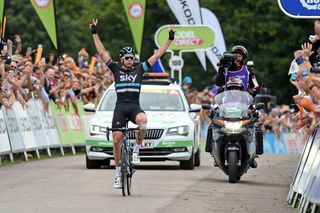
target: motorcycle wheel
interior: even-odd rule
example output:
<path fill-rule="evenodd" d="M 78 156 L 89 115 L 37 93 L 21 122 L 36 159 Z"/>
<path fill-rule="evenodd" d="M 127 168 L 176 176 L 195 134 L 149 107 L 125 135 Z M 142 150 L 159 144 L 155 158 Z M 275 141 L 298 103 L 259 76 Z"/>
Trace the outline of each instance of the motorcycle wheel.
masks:
<path fill-rule="evenodd" d="M 228 169 L 229 179 L 229 183 L 236 183 L 238 180 L 239 175 L 238 174 L 238 155 L 236 151 L 229 151 L 228 156 Z"/>

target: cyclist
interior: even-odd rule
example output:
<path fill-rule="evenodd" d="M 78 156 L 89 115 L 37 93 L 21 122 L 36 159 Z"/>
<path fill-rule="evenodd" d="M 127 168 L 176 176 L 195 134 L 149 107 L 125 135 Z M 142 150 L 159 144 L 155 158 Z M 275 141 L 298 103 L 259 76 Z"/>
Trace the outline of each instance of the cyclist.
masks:
<path fill-rule="evenodd" d="M 111 58 L 101 41 L 97 33 L 98 21 L 97 19 L 93 19 L 92 23 L 89 25 L 91 30 L 96 48 L 102 59 L 110 69 L 114 75 L 116 92 L 117 94 L 117 100 L 113 116 L 112 128 L 118 128 L 125 127 L 126 122 L 126 118 L 139 126 L 140 130 L 139 136 L 137 136 L 136 143 L 133 150 L 132 163 L 136 164 L 140 162 L 139 151 L 143 139 L 144 139 L 147 129 L 147 118 L 144 112 L 140 107 L 139 99 L 142 79 L 144 72 L 149 70 L 152 65 L 165 53 L 174 39 L 175 32 L 170 27 L 169 32 L 169 38 L 148 60 L 137 65 L 134 65 L 135 53 L 132 47 L 125 47 L 120 50 L 120 63 L 115 63 Z M 113 142 L 114 140 L 113 152 L 116 169 L 116 176 L 114 184 L 114 188 L 121 188 L 121 176 L 119 160 L 120 156 L 120 147 L 123 136 L 122 131 L 113 131 Z"/>
<path fill-rule="evenodd" d="M 259 85 L 257 81 L 256 80 L 255 75 L 250 71 L 246 65 L 247 60 L 248 56 L 248 52 L 246 48 L 240 45 L 235 45 L 232 49 L 231 53 L 236 54 L 236 56 L 232 62 L 231 66 L 229 67 L 219 67 L 219 68 L 216 80 L 216 85 L 219 86 L 225 86 L 226 82 L 231 78 L 237 77 L 241 79 L 243 82 L 243 89 L 241 90 L 248 91 L 252 95 L 256 95 L 258 88 L 259 90 Z M 227 68 L 226 71 L 228 73 L 225 73 L 225 68 Z"/>

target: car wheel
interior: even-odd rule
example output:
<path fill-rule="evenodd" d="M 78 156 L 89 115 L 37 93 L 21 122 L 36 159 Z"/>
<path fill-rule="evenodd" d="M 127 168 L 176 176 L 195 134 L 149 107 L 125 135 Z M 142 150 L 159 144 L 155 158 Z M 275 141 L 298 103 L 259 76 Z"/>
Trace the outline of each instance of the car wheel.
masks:
<path fill-rule="evenodd" d="M 200 148 L 198 148 L 197 152 L 195 154 L 195 166 L 198 167 L 200 166 L 201 162 L 201 155 Z"/>
<path fill-rule="evenodd" d="M 86 154 L 86 168 L 89 169 L 99 169 L 101 166 L 101 162 L 103 161 L 97 160 L 90 160 Z M 109 163 L 110 165 L 110 162 Z"/>
<path fill-rule="evenodd" d="M 180 168 L 184 170 L 193 170 L 195 165 L 195 156 L 192 150 L 192 154 L 189 160 L 184 161 L 180 161 Z"/>

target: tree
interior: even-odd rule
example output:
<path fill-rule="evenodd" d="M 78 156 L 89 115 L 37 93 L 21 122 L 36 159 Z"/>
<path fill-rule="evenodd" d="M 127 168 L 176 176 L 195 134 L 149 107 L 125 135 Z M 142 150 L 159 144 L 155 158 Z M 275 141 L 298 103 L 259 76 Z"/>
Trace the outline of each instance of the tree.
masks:
<path fill-rule="evenodd" d="M 290 102 L 292 95 L 297 91 L 290 85 L 287 73 L 295 50 L 299 48 L 301 43 L 307 41 L 308 35 L 313 33 L 313 20 L 298 20 L 287 17 L 279 8 L 276 0 L 245 0 L 241 1 L 233 0 L 224 1 L 220 0 L 213 1 L 209 0 L 200 0 L 200 6 L 207 8 L 216 14 L 219 20 L 223 31 L 228 51 L 233 45 L 240 44 L 246 46 L 249 52 L 249 60 L 255 61 L 255 71 L 260 84 L 271 89 L 272 93 L 278 97 L 279 104 Z M 88 26 L 93 18 L 98 18 L 100 23 L 98 30 L 102 41 L 113 57 L 117 59 L 119 50 L 124 46 L 133 46 L 133 40 L 123 6 L 121 1 L 99 0 L 88 0 L 68 1 L 56 0 L 56 7 L 59 41 L 62 52 L 77 58 L 77 53 L 82 47 L 86 48 L 91 55 L 95 54 L 95 49 Z M 6 38 L 10 38 L 15 34 L 20 34 L 23 40 L 24 51 L 29 46 L 36 48 L 39 43 L 43 44 L 45 53 L 55 51 L 43 26 L 28 0 L 11 0 L 6 2 L 7 29 Z M 157 29 L 163 25 L 170 24 L 178 24 L 166 1 L 148 0 L 146 6 L 146 10 L 141 60 L 145 60 L 152 54 L 155 46 L 154 35 Z M 192 76 L 195 87 L 202 89 L 211 83 L 211 78 L 217 73 L 208 61 L 208 71 L 204 72 L 195 53 L 183 54 L 185 63 L 182 74 Z M 164 54 L 163 63 L 168 71 L 168 63 L 170 54 Z"/>

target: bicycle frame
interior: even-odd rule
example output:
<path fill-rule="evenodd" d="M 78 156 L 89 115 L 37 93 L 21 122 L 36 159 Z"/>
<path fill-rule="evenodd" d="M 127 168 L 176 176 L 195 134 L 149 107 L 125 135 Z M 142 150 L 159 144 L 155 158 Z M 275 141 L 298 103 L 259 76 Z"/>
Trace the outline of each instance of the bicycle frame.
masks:
<path fill-rule="evenodd" d="M 132 145 L 129 140 L 129 131 L 138 131 L 138 135 L 140 133 L 140 129 L 138 128 L 128 128 L 128 120 L 126 123 L 126 127 L 118 128 L 111 128 L 107 127 L 107 139 L 109 142 L 109 132 L 112 131 L 121 131 L 124 135 L 120 148 L 120 158 L 121 172 L 122 192 L 123 196 L 125 196 L 127 190 L 128 195 L 131 195 L 131 179 L 134 172 L 134 167 L 132 163 L 131 164 L 132 156 L 132 152 L 133 150 Z"/>

